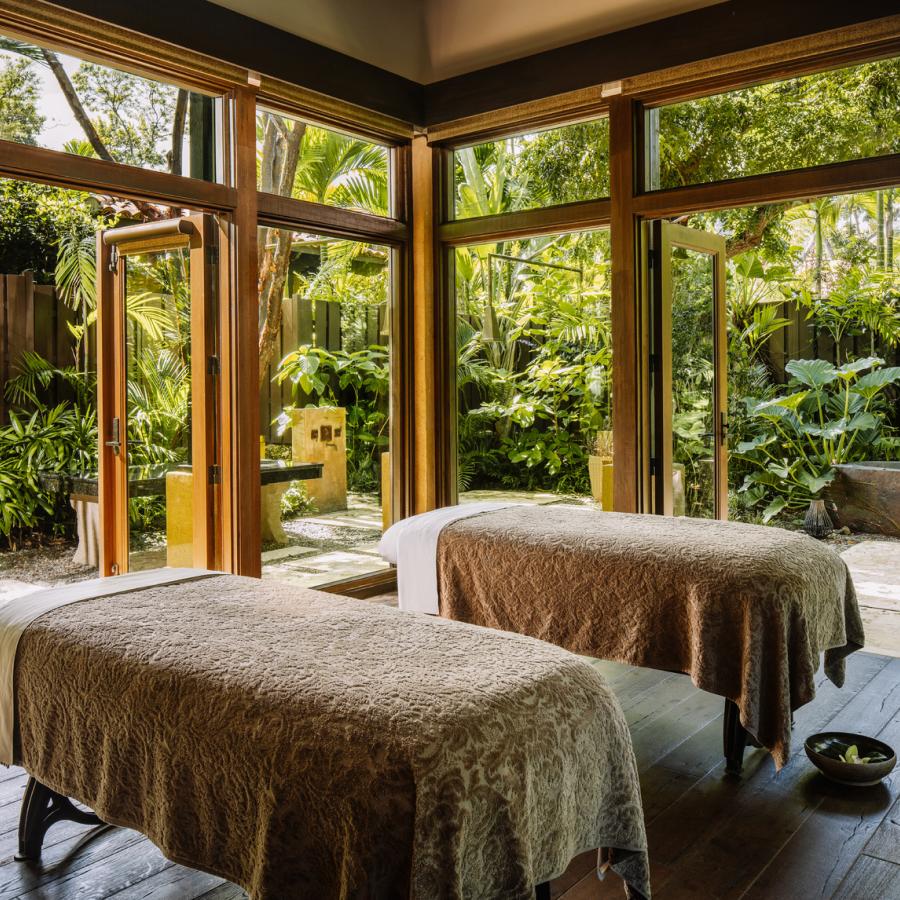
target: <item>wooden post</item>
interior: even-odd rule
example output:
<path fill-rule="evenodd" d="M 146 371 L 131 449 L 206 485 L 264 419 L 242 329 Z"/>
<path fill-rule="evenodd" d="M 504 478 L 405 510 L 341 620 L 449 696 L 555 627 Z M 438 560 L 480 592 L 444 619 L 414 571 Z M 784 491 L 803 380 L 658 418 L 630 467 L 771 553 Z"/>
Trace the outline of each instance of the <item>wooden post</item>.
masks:
<path fill-rule="evenodd" d="M 220 295 L 228 301 L 220 304 L 221 396 L 222 475 L 223 569 L 238 574 L 259 577 L 261 573 L 259 450 L 260 421 L 258 372 L 259 368 L 256 160 L 256 92 L 249 87 L 236 89 L 233 95 L 235 146 L 235 184 L 238 189 L 236 206 L 230 222 L 224 227 L 220 247 L 229 252 L 220 255 Z"/>
<path fill-rule="evenodd" d="M 411 155 L 412 200 L 413 305 L 413 319 L 414 421 L 413 448 L 415 479 L 413 494 L 413 511 L 419 513 L 435 508 L 437 500 L 435 362 L 440 355 L 435 332 L 435 251 L 434 240 L 435 214 L 435 152 L 428 144 L 425 135 L 415 135 L 412 141 Z"/>
<path fill-rule="evenodd" d="M 624 512 L 642 511 L 641 491 L 643 460 L 641 434 L 641 415 L 645 404 L 641 362 L 642 344 L 639 298 L 636 290 L 639 268 L 637 264 L 637 226 L 633 206 L 635 187 L 635 101 L 625 96 L 610 97 L 611 253 L 612 275 L 613 409 L 614 510 Z"/>

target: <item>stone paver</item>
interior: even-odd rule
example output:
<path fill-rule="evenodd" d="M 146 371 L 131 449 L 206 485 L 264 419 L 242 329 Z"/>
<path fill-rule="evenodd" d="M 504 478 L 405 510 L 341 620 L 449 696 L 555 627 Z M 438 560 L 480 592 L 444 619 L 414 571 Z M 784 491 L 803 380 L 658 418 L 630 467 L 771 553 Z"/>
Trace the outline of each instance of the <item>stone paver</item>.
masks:
<path fill-rule="evenodd" d="M 843 551 L 842 555 L 852 575 L 856 589 L 866 633 L 866 651 L 900 658 L 900 542 L 874 540 L 861 542 Z"/>

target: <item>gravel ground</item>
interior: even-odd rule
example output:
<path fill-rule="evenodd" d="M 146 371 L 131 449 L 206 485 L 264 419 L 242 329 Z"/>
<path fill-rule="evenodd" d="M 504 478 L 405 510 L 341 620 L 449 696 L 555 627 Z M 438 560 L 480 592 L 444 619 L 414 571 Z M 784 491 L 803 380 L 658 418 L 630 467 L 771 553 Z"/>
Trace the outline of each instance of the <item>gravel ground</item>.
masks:
<path fill-rule="evenodd" d="M 10 579 L 30 583 L 65 583 L 78 581 L 97 576 L 97 569 L 76 565 L 71 561 L 75 550 L 75 543 L 60 540 L 38 547 L 9 552 L 0 552 L 0 579 Z"/>

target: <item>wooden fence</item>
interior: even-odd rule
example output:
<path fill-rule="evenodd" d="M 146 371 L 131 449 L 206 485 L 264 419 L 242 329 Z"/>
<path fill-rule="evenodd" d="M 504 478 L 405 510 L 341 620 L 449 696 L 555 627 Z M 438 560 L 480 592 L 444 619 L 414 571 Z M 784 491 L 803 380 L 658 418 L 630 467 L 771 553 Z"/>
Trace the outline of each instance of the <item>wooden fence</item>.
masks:
<path fill-rule="evenodd" d="M 364 316 L 364 320 L 355 323 L 361 333 L 362 346 L 388 346 L 387 324 L 384 314 L 385 306 L 354 307 L 346 312 L 340 302 L 309 299 L 296 295 L 284 298 L 282 309 L 282 324 L 273 362 L 268 366 L 267 378 L 260 393 L 261 432 L 267 443 L 290 443 L 290 435 L 279 436 L 274 422 L 287 405 L 304 405 L 306 398 L 294 398 L 292 382 L 279 384 L 273 380 L 279 361 L 304 344 L 334 351 L 344 349 L 343 321 L 348 312 Z"/>
<path fill-rule="evenodd" d="M 784 383 L 790 380 L 790 376 L 784 372 L 786 363 L 793 359 L 822 359 L 834 364 L 869 355 L 870 345 L 868 336 L 846 336 L 837 347 L 829 334 L 821 329 L 816 329 L 807 318 L 805 309 L 793 301 L 785 301 L 780 312 L 782 317 L 788 320 L 789 324 L 774 334 L 767 342 L 767 351 L 772 373 L 777 382 Z M 900 348 L 888 349 L 876 343 L 875 354 L 886 360 L 886 365 L 900 365 Z"/>
<path fill-rule="evenodd" d="M 35 284 L 31 272 L 18 275 L 0 275 L 0 424 L 8 421 L 8 402 L 5 395 L 5 386 L 18 372 L 18 365 L 24 351 L 36 352 L 56 366 L 71 366 L 75 361 L 73 353 L 75 340 L 68 326 L 75 318 L 73 311 L 58 299 L 54 285 Z M 50 396 L 49 401 L 61 399 Z"/>

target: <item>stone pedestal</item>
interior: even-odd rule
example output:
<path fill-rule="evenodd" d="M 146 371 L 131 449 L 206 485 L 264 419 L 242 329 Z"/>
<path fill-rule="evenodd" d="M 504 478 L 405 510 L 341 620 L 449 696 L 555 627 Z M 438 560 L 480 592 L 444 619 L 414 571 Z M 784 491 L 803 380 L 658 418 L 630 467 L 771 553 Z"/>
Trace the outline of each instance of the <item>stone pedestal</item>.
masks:
<path fill-rule="evenodd" d="M 174 470 L 166 473 L 166 566 L 171 567 L 190 567 L 194 566 L 193 551 L 193 472 L 181 470 Z"/>
<path fill-rule="evenodd" d="M 381 455 L 381 500 L 382 522 L 383 531 L 388 529 L 392 523 L 392 507 L 391 502 L 392 498 L 391 483 L 391 461 L 389 452 L 383 452 Z"/>
<path fill-rule="evenodd" d="M 290 485 L 287 481 L 261 486 L 260 500 L 261 504 L 261 539 L 263 543 L 272 542 L 283 545 L 289 541 L 282 525 L 281 503 L 283 497 Z"/>
<path fill-rule="evenodd" d="M 292 457 L 295 462 L 323 463 L 323 474 L 321 478 L 306 481 L 308 494 L 317 511 L 321 513 L 347 509 L 346 409 L 337 407 L 309 407 L 292 411 Z"/>
<path fill-rule="evenodd" d="M 97 497 L 89 497 L 72 494 L 69 499 L 75 513 L 78 543 L 73 559 L 73 564 L 94 568 L 99 567 L 99 505 Z"/>

